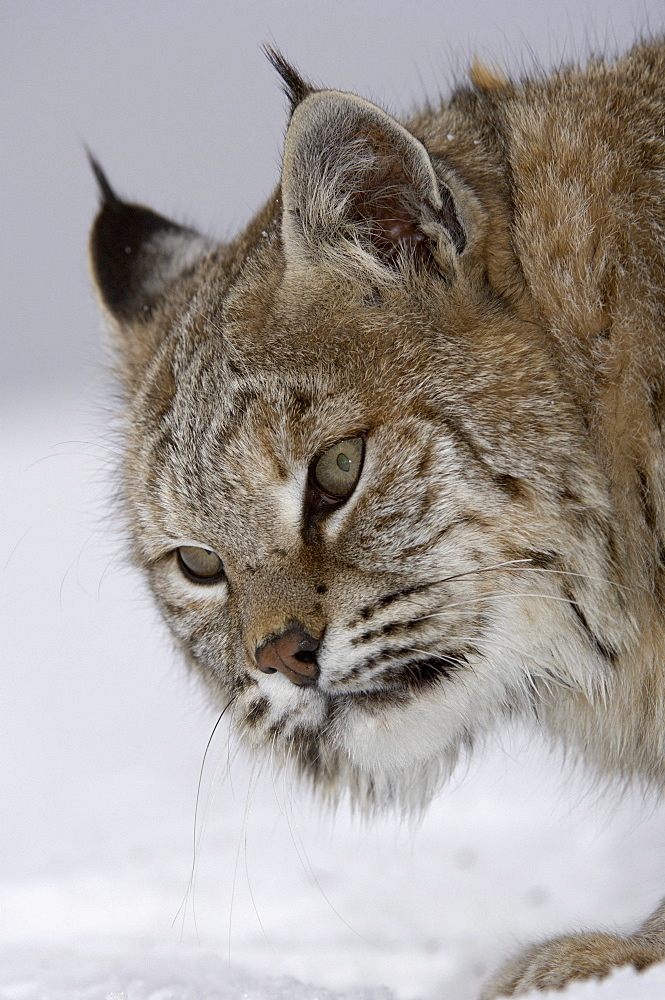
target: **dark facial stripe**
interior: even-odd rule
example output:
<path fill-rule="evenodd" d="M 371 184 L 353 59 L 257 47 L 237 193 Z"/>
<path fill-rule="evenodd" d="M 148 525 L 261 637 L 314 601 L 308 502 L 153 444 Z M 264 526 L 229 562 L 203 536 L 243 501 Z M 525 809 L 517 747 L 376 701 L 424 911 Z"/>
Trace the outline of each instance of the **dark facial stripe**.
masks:
<path fill-rule="evenodd" d="M 398 601 L 409 597 L 416 593 L 421 593 L 437 585 L 442 581 L 433 581 L 409 587 L 383 595 L 377 599 L 375 604 L 363 606 L 358 614 L 358 617 L 348 624 L 347 628 L 351 629 L 356 627 L 361 619 L 363 621 L 368 621 L 384 608 Z"/>
<path fill-rule="evenodd" d="M 425 626 L 428 623 L 421 616 L 418 618 L 401 622 L 390 622 L 373 630 L 368 630 L 361 635 L 355 637 L 350 641 L 350 645 L 354 646 L 366 644 L 382 637 L 400 634 L 401 633 L 415 631 Z"/>
<path fill-rule="evenodd" d="M 615 663 L 618 655 L 617 651 L 610 645 L 605 643 L 594 633 L 581 609 L 570 593 L 566 592 L 566 597 L 579 622 L 591 643 L 605 660 L 606 659 L 611 665 Z"/>
<path fill-rule="evenodd" d="M 402 686 L 412 689 L 419 689 L 430 686 L 443 679 L 448 680 L 453 673 L 468 665 L 468 659 L 464 653 L 444 652 L 425 659 L 413 660 L 388 670 L 381 676 L 381 680 L 391 685 Z"/>
<path fill-rule="evenodd" d="M 429 656 L 414 657 L 413 645 L 402 647 L 396 647 L 382 650 L 378 653 L 355 665 L 345 676 L 345 680 L 355 680 L 370 673 L 373 681 L 377 679 L 391 683 L 393 676 L 397 677 L 400 670 L 413 668 L 418 664 L 423 664 L 436 661 L 441 666 L 451 667 L 453 663 L 458 666 L 465 662 L 468 666 L 467 654 L 476 651 L 466 647 L 465 652 L 446 650 L 440 653 L 433 653 Z"/>

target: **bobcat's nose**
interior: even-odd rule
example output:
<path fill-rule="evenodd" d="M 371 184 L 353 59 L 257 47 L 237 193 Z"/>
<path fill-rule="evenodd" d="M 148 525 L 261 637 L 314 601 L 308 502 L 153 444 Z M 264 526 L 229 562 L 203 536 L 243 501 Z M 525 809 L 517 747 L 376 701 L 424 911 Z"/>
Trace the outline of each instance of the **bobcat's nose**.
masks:
<path fill-rule="evenodd" d="M 314 684 L 319 674 L 319 667 L 315 655 L 320 645 L 319 641 L 299 626 L 293 626 L 278 636 L 263 643 L 256 648 L 255 655 L 257 665 L 263 673 L 281 672 L 293 683 L 300 686 Z"/>

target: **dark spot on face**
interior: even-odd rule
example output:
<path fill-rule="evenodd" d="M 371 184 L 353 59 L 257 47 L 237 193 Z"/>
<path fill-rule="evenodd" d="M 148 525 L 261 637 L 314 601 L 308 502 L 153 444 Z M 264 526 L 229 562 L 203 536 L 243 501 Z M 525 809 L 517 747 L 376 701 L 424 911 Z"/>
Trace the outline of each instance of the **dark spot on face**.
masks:
<path fill-rule="evenodd" d="M 499 473 L 494 476 L 495 485 L 512 500 L 520 500 L 523 496 L 523 486 L 522 481 L 508 473 Z"/>
<path fill-rule="evenodd" d="M 241 673 L 233 677 L 231 681 L 231 692 L 234 697 L 241 694 L 251 687 L 256 686 L 257 682 L 254 678 L 245 673 Z"/>
<path fill-rule="evenodd" d="M 312 397 L 301 390 L 293 390 L 290 394 L 290 401 L 294 414 L 301 415 L 312 408 Z"/>
<path fill-rule="evenodd" d="M 663 413 L 665 409 L 665 384 L 659 380 L 649 386 L 649 398 L 654 420 L 657 427 L 662 434 Z"/>
<path fill-rule="evenodd" d="M 269 704 L 267 698 L 262 698 L 255 702 L 254 702 L 245 717 L 246 724 L 250 726 L 256 726 L 264 718 L 267 713 L 269 708 Z"/>
<path fill-rule="evenodd" d="M 345 672 L 344 680 L 347 682 L 353 680 L 355 680 L 367 673 L 367 667 L 366 663 L 362 663 L 356 665 Z"/>
<path fill-rule="evenodd" d="M 383 608 L 388 606 L 400 599 L 406 598 L 418 590 L 422 589 L 420 585 L 418 586 L 410 587 L 383 595 L 377 600 L 377 606 Z"/>
<path fill-rule="evenodd" d="M 398 550 L 401 557 L 411 557 L 428 551 L 455 527 L 463 523 L 468 523 L 469 519 L 465 517 L 451 522 L 443 527 L 435 534 L 418 545 L 412 546 Z M 424 520 L 425 511 L 421 509 L 421 515 Z"/>
<path fill-rule="evenodd" d="M 160 600 L 162 606 L 169 616 L 177 618 L 183 611 L 183 607 L 168 600 L 162 597 Z"/>
<path fill-rule="evenodd" d="M 279 720 L 273 723 L 272 723 L 267 732 L 267 737 L 271 740 L 276 740 L 280 738 L 283 732 L 284 728 L 283 722 Z"/>
<path fill-rule="evenodd" d="M 434 581 L 422 584 L 419 584 L 380 596 L 374 605 L 367 605 L 360 609 L 358 616 L 360 620 L 367 621 L 382 609 L 402 599 L 406 599 L 413 594 L 425 591 L 436 586 L 438 581 Z M 351 621 L 347 627 L 352 628 L 357 627 L 358 621 Z"/>
<path fill-rule="evenodd" d="M 360 637 L 356 637 L 351 640 L 351 645 L 360 645 L 381 637 L 414 632 L 423 627 L 427 622 L 421 617 L 409 620 L 398 622 L 389 622 L 378 628 L 366 631 Z"/>
<path fill-rule="evenodd" d="M 277 547 L 270 549 L 271 554 L 275 554 L 284 557 L 287 555 L 287 551 L 283 548 Z"/>
<path fill-rule="evenodd" d="M 322 595 L 326 593 L 327 591 L 327 586 L 325 585 L 319 585 L 315 588 L 317 593 Z"/>
<path fill-rule="evenodd" d="M 373 532 L 377 535 L 385 534 L 397 523 L 403 519 L 403 515 L 400 513 L 393 513 L 377 519 L 374 521 L 373 528 Z"/>
<path fill-rule="evenodd" d="M 275 467 L 280 481 L 285 482 L 289 478 L 290 472 L 289 468 L 283 460 L 279 456 L 275 455 L 274 458 Z"/>
<path fill-rule="evenodd" d="M 317 773 L 321 765 L 321 755 L 317 740 L 311 732 L 299 727 L 294 729 L 289 738 L 290 743 L 295 747 L 300 762 L 305 765 L 308 772 L 311 773 L 314 768 Z"/>
<path fill-rule="evenodd" d="M 612 525 L 608 523 L 606 527 L 605 534 L 607 545 L 607 551 L 610 559 L 615 563 L 619 561 L 619 550 L 616 533 Z"/>

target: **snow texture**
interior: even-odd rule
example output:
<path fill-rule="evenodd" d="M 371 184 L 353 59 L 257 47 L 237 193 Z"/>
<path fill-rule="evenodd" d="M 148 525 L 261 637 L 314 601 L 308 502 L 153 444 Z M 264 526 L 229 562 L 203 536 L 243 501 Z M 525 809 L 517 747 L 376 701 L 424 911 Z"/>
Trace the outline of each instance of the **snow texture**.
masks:
<path fill-rule="evenodd" d="M 568 988 L 562 991 L 549 991 L 545 993 L 534 991 L 525 996 L 525 1000 L 663 1000 L 665 996 L 665 967 L 661 965 L 640 973 L 630 969 L 618 969 L 609 977 L 602 981 L 590 981 L 571 984 Z"/>
<path fill-rule="evenodd" d="M 75 951 L 51 953 L 46 956 L 27 951 L 20 955 L 0 955 L 0 969 L 5 983 L 0 986 L 0 1000 L 395 1000 L 395 994 L 385 987 L 347 989 L 341 992 L 305 984 L 288 977 L 258 980 L 250 976 L 237 973 L 230 975 L 226 964 L 217 957 L 198 951 L 181 951 L 179 955 L 155 953 L 117 956 L 104 953 L 86 953 L 79 949 Z M 524 1000 L 662 1000 L 665 995 L 665 967 L 657 967 L 640 973 L 621 968 L 603 982 L 592 981 L 572 984 L 564 991 L 528 994 Z"/>
<path fill-rule="evenodd" d="M 5 985 L 0 988 L 0 1000 L 118 1000 L 394 1000 L 394 994 L 382 987 L 339 992 L 307 985 L 287 977 L 257 980 L 247 975 L 230 974 L 224 962 L 217 957 L 197 951 L 191 952 L 183 951 L 177 956 L 162 953 L 125 955 L 121 959 L 107 953 L 86 953 L 78 951 L 52 953 L 45 957 L 27 952 L 19 956 L 0 956 L 0 967 L 5 978 Z"/>

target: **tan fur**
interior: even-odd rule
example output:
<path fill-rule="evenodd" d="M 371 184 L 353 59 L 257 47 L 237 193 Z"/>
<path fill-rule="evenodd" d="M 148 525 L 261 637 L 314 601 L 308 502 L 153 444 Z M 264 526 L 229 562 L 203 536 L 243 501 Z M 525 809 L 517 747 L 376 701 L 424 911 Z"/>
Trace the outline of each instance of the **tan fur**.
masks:
<path fill-rule="evenodd" d="M 473 86 L 482 91 L 490 91 L 500 89 L 509 85 L 509 80 L 500 68 L 496 66 L 484 63 L 476 56 L 473 61 L 469 71 L 469 77 Z"/>
<path fill-rule="evenodd" d="M 117 198 L 95 163 L 104 199 L 91 239 L 91 263 L 101 302 L 112 322 L 126 404 L 124 498 L 135 551 L 169 627 L 192 665 L 230 713 L 245 743 L 296 770 L 332 799 L 346 792 L 365 809 L 422 807 L 464 752 L 502 717 L 521 716 L 603 774 L 665 785 L 665 704 L 663 602 L 665 583 L 665 292 L 665 44 L 655 40 L 612 64 L 599 60 L 517 85 L 476 62 L 470 88 L 403 124 L 357 96 L 311 88 L 273 52 L 293 103 L 280 187 L 241 235 L 221 246 Z M 482 997 L 509 996 L 664 958 L 665 931 L 662 907 L 633 935 L 580 934 L 532 946 L 498 973 Z M 352 490 L 343 499 L 325 497 L 316 478 L 317 462 L 337 441 L 363 440 L 365 461 Z M 290 669 L 261 672 L 259 651 L 295 635 L 315 647 L 315 684 Z M 191 579 L 177 552 L 190 545 L 217 552 L 226 571 L 209 583 Z"/>

